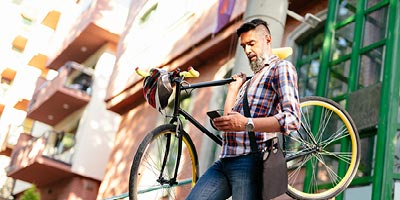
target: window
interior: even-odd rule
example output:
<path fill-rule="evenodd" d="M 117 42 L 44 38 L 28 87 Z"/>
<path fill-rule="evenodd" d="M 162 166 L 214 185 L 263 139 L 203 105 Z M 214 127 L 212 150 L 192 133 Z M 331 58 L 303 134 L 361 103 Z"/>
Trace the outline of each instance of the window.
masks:
<path fill-rule="evenodd" d="M 318 81 L 318 76 L 320 65 L 320 58 L 322 49 L 322 45 L 324 37 L 324 27 L 319 27 L 317 30 L 310 34 L 304 39 L 300 39 L 297 43 L 297 47 L 299 50 L 297 61 L 295 66 L 297 67 L 299 82 L 298 80 L 299 93 L 301 97 L 315 95 L 316 90 Z"/>
<path fill-rule="evenodd" d="M 346 19 L 352 16 L 356 13 L 357 0 L 340 0 L 337 7 L 336 16 L 337 21 L 341 21 Z"/>
<path fill-rule="evenodd" d="M 364 16 L 365 17 L 364 22 L 365 31 L 363 37 L 363 45 L 364 47 L 377 42 L 384 39 L 386 35 L 387 29 L 386 30 L 387 24 L 388 9 L 387 7 L 383 7 L 376 10 L 374 10 Z"/>
<path fill-rule="evenodd" d="M 325 77 L 326 81 L 319 81 L 317 86 L 319 94 L 332 99 L 340 104 L 347 109 L 355 121 L 358 113 L 365 113 L 365 109 L 371 110 L 371 107 L 365 106 L 358 110 L 352 109 L 350 105 L 360 104 L 359 100 L 366 101 L 360 103 L 370 103 L 372 100 L 359 91 L 370 91 L 370 89 L 380 85 L 383 81 L 386 55 L 388 52 L 388 42 L 389 21 L 394 14 L 389 12 L 391 4 L 386 0 L 339 0 L 337 1 L 329 1 L 329 8 L 326 26 L 333 27 L 325 31 L 324 45 L 326 45 L 322 51 L 320 72 L 319 77 Z M 386 135 L 390 133 L 378 133 L 378 131 L 387 131 L 383 128 L 377 127 L 375 122 L 369 122 L 363 127 L 357 127 L 359 132 L 361 147 L 361 158 L 359 167 L 356 175 L 350 188 L 345 191 L 344 199 L 351 199 L 356 196 L 359 198 L 364 198 L 360 195 L 367 195 L 366 198 L 370 198 L 370 194 L 374 195 L 372 189 L 381 187 L 379 186 L 370 187 L 374 180 L 372 177 L 378 175 L 373 173 L 379 171 L 383 167 L 394 164 L 394 171 L 399 164 L 396 160 L 399 156 L 399 145 L 397 144 L 394 157 L 394 163 L 377 163 L 375 160 L 378 155 L 376 151 L 382 151 L 378 147 L 382 144 L 377 141 L 381 135 Z M 381 89 L 373 96 L 380 100 Z M 382 107 L 373 105 L 379 114 Z M 360 191 L 364 189 L 364 194 L 357 194 L 352 191 Z M 397 132 L 399 129 L 399 123 L 397 123 Z M 337 199 L 343 199 L 342 196 Z"/>
<path fill-rule="evenodd" d="M 388 4 L 377 0 L 366 0 L 363 7 L 359 1 L 351 0 L 339 0 L 335 6 L 335 18 L 333 22 L 332 41 L 329 48 L 325 51 L 329 51 L 329 56 L 327 89 L 325 95 L 337 101 L 346 100 L 348 93 L 363 88 L 373 85 L 382 81 L 382 74 L 384 69 L 385 45 L 388 23 Z"/>

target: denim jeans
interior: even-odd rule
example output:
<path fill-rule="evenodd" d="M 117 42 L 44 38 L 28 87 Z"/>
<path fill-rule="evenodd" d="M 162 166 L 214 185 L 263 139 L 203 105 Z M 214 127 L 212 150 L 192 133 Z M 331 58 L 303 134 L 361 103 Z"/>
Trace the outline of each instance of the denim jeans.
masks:
<path fill-rule="evenodd" d="M 227 158 L 222 158 L 216 161 L 200 178 L 187 198 L 187 200 L 224 200 L 232 196 L 232 200 L 256 200 L 261 199 L 261 166 L 261 154 L 251 154 L 242 156 Z"/>

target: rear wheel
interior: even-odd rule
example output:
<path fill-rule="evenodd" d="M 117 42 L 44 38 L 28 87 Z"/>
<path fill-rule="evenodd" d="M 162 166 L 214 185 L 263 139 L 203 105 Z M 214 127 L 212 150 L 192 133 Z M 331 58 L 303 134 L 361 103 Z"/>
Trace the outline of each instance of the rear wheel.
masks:
<path fill-rule="evenodd" d="M 182 133 L 181 136 L 183 141 L 182 150 L 176 181 L 171 178 L 174 177 L 176 163 L 178 159 L 179 140 L 176 135 L 176 125 L 167 124 L 159 126 L 148 134 L 141 143 L 134 158 L 131 168 L 129 183 L 129 200 L 146 199 L 184 199 L 196 182 L 198 178 L 198 159 L 194 144 L 187 133 Z M 165 167 L 162 171 L 163 162 L 165 163 Z M 164 156 L 166 159 L 164 162 Z"/>
<path fill-rule="evenodd" d="M 288 170 L 288 195 L 297 199 L 328 199 L 337 195 L 347 188 L 355 175 L 360 161 L 360 150 L 359 137 L 354 123 L 347 112 L 341 108 L 342 107 L 332 100 L 320 97 L 306 97 L 301 100 L 301 127 L 299 131 L 291 133 L 285 137 L 285 148 Z"/>

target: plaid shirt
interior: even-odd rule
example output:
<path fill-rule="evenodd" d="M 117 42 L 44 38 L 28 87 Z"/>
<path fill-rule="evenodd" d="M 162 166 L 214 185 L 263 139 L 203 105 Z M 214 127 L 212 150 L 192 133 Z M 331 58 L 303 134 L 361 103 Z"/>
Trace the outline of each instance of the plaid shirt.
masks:
<path fill-rule="evenodd" d="M 277 119 L 281 127 L 281 133 L 287 134 L 300 128 L 300 108 L 297 81 L 297 73 L 295 68 L 289 61 L 281 60 L 276 56 L 270 56 L 266 66 L 255 76 L 250 81 L 254 80 L 247 91 L 250 113 L 253 119 L 254 118 L 273 116 Z M 220 157 L 230 157 L 247 154 L 251 153 L 250 143 L 247 132 L 226 132 L 222 134 L 223 139 L 222 152 Z M 276 133 L 259 132 L 255 132 L 257 144 L 259 149 L 263 149 L 267 140 L 276 137 Z M 244 115 L 243 106 L 243 97 L 247 82 L 240 89 L 234 105 L 231 111 L 236 111 Z"/>

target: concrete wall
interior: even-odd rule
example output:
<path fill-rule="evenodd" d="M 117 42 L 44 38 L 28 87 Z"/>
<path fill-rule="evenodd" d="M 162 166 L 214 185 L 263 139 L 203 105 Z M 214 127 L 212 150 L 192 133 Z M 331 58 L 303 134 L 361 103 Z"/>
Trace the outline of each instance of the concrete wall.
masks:
<path fill-rule="evenodd" d="M 191 82 L 198 82 L 208 80 L 221 79 L 221 73 L 225 73 L 227 68 L 232 67 L 232 59 L 234 59 L 237 39 L 234 33 L 241 21 L 241 16 L 245 9 L 246 1 L 236 1 L 235 9 L 230 26 L 226 27 L 230 45 L 224 47 L 224 52 L 219 49 L 223 42 L 216 42 L 219 35 L 213 36 L 211 35 L 216 19 L 217 0 L 214 0 L 210 6 L 194 15 L 195 19 L 191 19 L 191 27 L 183 26 L 184 35 L 179 38 L 170 38 L 159 32 L 155 35 L 158 37 L 162 36 L 167 45 L 175 44 L 174 48 L 160 54 L 156 51 L 160 41 L 155 38 L 157 42 L 140 55 L 149 55 L 149 58 L 137 57 L 134 53 L 138 43 L 132 42 L 134 35 L 134 20 L 140 9 L 131 6 L 131 15 L 128 19 L 127 26 L 119 45 L 116 67 L 111 78 L 118 81 L 111 82 L 107 92 L 108 99 L 128 89 L 140 91 L 142 86 L 141 78 L 134 74 L 133 70 L 136 66 L 145 67 L 158 67 L 168 64 L 174 67 L 178 64 L 184 68 L 184 64 L 194 60 L 199 64 L 195 66 L 200 72 L 200 78 L 187 80 Z M 99 190 L 98 199 L 122 194 L 127 192 L 130 166 L 137 148 L 146 133 L 156 127 L 157 123 L 158 113 L 144 101 L 141 94 L 137 106 L 122 115 L 121 123 L 117 132 L 114 147 L 106 171 L 104 179 Z M 208 119 L 205 114 L 207 110 L 218 108 L 223 104 L 223 100 L 214 94 L 219 93 L 219 97 L 223 96 L 223 89 L 214 88 L 196 90 L 192 93 L 190 111 L 201 123 L 207 125 Z M 190 126 L 188 131 L 194 140 L 201 164 L 201 173 L 214 160 L 219 152 L 210 152 L 212 144 L 197 130 Z M 289 17 L 287 17 L 282 44 L 286 44 L 286 38 L 300 23 Z M 148 42 L 152 42 L 154 34 L 147 37 L 137 38 Z M 132 6 L 143 6 L 143 2 L 136 1 Z M 317 12 L 307 6 L 301 13 L 310 11 Z M 142 65 L 135 65 L 136 61 Z M 205 45 L 208 49 L 202 49 Z M 208 55 L 203 57 L 199 55 Z"/>
<path fill-rule="evenodd" d="M 76 150 L 73 159 L 71 170 L 75 173 L 79 174 L 83 176 L 90 177 L 99 180 L 103 179 L 105 170 L 114 141 L 114 136 L 119 125 L 120 121 L 120 116 L 110 111 L 106 110 L 104 101 L 106 88 L 109 81 L 112 68 L 111 66 L 114 64 L 115 60 L 114 52 L 105 46 L 99 53 L 94 74 L 94 81 L 92 87 L 93 88 L 90 102 L 86 107 L 81 119 L 76 135 Z"/>

